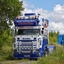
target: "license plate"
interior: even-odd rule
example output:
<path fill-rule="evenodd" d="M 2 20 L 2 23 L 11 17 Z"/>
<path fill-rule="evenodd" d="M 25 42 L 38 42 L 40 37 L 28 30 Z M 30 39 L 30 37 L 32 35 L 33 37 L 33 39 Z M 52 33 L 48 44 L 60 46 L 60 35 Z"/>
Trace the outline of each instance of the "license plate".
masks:
<path fill-rule="evenodd" d="M 22 53 L 30 53 L 30 51 L 22 51 Z"/>
<path fill-rule="evenodd" d="M 24 57 L 30 57 L 30 55 L 24 55 Z"/>

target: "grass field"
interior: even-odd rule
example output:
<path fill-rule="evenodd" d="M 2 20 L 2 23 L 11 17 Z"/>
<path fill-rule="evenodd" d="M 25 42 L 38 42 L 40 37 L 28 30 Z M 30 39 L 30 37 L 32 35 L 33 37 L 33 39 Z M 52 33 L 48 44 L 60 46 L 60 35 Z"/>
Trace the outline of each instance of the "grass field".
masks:
<path fill-rule="evenodd" d="M 49 54 L 47 57 L 41 57 L 41 58 L 39 58 L 37 61 L 34 61 L 34 60 L 29 60 L 29 59 L 20 59 L 20 60 L 16 60 L 13 58 L 13 49 L 12 49 L 12 45 L 11 45 L 13 43 L 10 44 L 8 43 L 2 46 L 2 47 L 0 48 L 0 64 L 64 64 L 64 47 L 60 45 L 59 46 L 57 40 L 59 39 L 57 37 L 59 35 L 57 33 L 53 33 L 51 32 L 49 35 L 50 37 L 49 37 L 49 41 L 50 43 L 49 44 L 53 45 L 54 44 L 56 46 L 56 49 L 53 54 Z M 9 42 L 6 40 L 6 41 Z M 6 38 L 7 39 L 7 38 Z M 1 40 L 0 40 L 1 41 Z M 0 44 L 1 44 L 1 43 Z M 9 45 L 8 45 L 9 44 Z"/>
<path fill-rule="evenodd" d="M 53 54 L 50 54 L 46 57 L 42 57 L 37 60 L 37 61 L 26 59 L 14 60 L 2 60 L 1 59 L 0 64 L 64 64 L 64 47 L 60 45 L 56 45 L 56 49 Z"/>
<path fill-rule="evenodd" d="M 56 49 L 53 54 L 49 54 L 47 57 L 41 58 L 37 61 L 37 64 L 64 64 L 64 47 L 60 45 L 56 45 Z"/>
<path fill-rule="evenodd" d="M 0 61 L 0 64 L 37 64 L 37 61 L 26 59 L 21 59 L 19 60 L 12 60 Z"/>

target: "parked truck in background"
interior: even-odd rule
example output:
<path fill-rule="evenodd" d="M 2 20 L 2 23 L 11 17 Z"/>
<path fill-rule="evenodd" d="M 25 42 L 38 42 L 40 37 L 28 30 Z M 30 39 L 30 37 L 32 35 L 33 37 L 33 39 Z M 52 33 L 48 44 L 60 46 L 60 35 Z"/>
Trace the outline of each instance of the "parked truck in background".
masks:
<path fill-rule="evenodd" d="M 58 34 L 58 44 L 63 45 L 64 47 L 64 34 Z"/>

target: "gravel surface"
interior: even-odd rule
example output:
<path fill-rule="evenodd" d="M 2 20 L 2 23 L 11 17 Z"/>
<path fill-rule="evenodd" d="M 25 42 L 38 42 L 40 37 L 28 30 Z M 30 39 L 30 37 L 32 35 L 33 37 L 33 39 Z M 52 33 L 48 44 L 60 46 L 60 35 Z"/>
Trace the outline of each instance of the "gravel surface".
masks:
<path fill-rule="evenodd" d="M 20 64 L 30 64 L 30 62 L 20 62 L 22 63 L 17 63 Z"/>

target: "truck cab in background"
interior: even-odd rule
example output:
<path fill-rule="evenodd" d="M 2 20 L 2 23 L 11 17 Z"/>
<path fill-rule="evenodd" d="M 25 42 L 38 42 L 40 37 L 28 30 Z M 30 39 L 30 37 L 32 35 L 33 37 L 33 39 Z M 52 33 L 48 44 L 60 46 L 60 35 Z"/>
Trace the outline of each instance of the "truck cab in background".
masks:
<path fill-rule="evenodd" d="M 63 45 L 64 47 L 64 34 L 59 34 L 58 37 L 58 44 Z"/>

